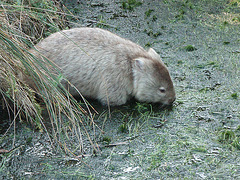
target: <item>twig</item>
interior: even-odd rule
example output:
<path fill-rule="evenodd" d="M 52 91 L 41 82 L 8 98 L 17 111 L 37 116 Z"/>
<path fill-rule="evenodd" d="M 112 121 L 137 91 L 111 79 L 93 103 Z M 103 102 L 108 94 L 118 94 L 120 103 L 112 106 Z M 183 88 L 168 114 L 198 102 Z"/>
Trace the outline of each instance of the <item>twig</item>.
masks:
<path fill-rule="evenodd" d="M 110 144 L 103 146 L 106 147 L 113 147 L 121 145 L 128 145 L 130 143 L 126 142 L 120 142 L 118 143 Z"/>

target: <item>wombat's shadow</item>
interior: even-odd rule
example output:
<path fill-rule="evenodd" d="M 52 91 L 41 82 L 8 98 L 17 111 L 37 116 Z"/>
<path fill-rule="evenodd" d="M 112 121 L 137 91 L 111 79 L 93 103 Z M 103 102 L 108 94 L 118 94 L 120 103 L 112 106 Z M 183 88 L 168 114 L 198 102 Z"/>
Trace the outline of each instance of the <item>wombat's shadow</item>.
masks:
<path fill-rule="evenodd" d="M 174 103 L 171 105 L 164 105 L 160 103 L 149 103 L 139 102 L 134 98 L 129 99 L 126 104 L 117 106 L 113 106 L 105 105 L 101 104 L 98 100 L 90 98 L 85 98 L 85 102 L 87 103 L 84 103 L 83 99 L 79 97 L 74 97 L 77 101 L 78 102 L 79 102 L 83 109 L 90 109 L 91 113 L 97 112 L 100 113 L 109 109 L 110 107 L 111 112 L 117 111 L 121 110 L 120 111 L 128 113 L 129 112 L 133 112 L 138 111 L 142 109 L 144 112 L 149 111 L 151 111 L 155 113 L 158 113 L 162 111 L 172 111 L 176 104 Z"/>

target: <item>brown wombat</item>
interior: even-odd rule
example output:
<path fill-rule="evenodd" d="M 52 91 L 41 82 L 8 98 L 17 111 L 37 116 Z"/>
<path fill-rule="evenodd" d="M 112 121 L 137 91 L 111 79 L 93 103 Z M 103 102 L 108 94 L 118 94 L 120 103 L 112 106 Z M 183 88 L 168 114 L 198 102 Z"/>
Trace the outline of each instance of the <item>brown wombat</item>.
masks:
<path fill-rule="evenodd" d="M 145 102 L 161 103 L 167 105 L 171 104 L 175 99 L 175 93 L 172 81 L 167 68 L 161 60 L 159 55 L 151 48 L 147 51 L 138 45 L 128 40 L 122 38 L 108 31 L 97 28 L 76 28 L 55 33 L 46 38 L 36 45 L 36 49 L 43 55 L 53 62 L 61 69 L 64 76 L 69 82 L 75 86 L 84 97 L 88 97 L 98 99 L 102 104 L 119 105 L 125 104 L 130 97 L 135 97 L 138 101 Z M 66 80 L 61 83 L 69 90 L 72 95 L 78 95 L 78 92 L 72 87 L 68 87 L 69 85 Z M 31 52 L 38 54 L 32 48 Z"/>

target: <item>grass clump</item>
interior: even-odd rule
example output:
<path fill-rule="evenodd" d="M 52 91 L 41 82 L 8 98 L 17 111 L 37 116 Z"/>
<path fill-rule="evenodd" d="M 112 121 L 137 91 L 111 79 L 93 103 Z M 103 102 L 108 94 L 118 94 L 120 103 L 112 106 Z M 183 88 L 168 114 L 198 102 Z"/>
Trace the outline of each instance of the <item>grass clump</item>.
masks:
<path fill-rule="evenodd" d="M 154 30 L 149 30 L 145 29 L 144 31 L 148 36 L 156 38 L 157 37 L 161 35 L 163 34 L 159 31 L 155 32 L 152 31 Z"/>
<path fill-rule="evenodd" d="M 145 12 L 145 16 L 148 17 L 152 14 L 153 11 L 154 13 L 154 9 L 150 9 Z"/>
<path fill-rule="evenodd" d="M 111 140 L 111 138 L 107 136 L 104 136 L 102 140 L 102 142 L 107 143 L 105 144 L 110 144 Z"/>
<path fill-rule="evenodd" d="M 229 147 L 233 147 L 239 150 L 240 150 L 240 141 L 239 137 L 240 137 L 237 133 L 237 132 L 227 129 L 227 130 L 225 129 L 220 131 L 218 139 L 219 141 L 220 142 L 224 144 L 229 145 Z"/>
<path fill-rule="evenodd" d="M 231 97 L 234 99 L 237 99 L 238 98 L 238 94 L 237 93 L 233 93 L 232 95 L 231 93 Z"/>
<path fill-rule="evenodd" d="M 128 127 L 126 123 L 125 122 L 119 126 L 119 131 L 122 133 L 127 133 L 128 131 Z"/>
<path fill-rule="evenodd" d="M 224 41 L 223 44 L 226 45 L 230 44 L 230 42 L 228 41 Z"/>
<path fill-rule="evenodd" d="M 185 11 L 182 9 L 180 9 L 179 12 L 175 17 L 177 20 L 183 20 L 184 19 Z"/>
<path fill-rule="evenodd" d="M 1 12 L 5 12 L 0 16 L 6 20 L 4 26 L 8 25 L 12 28 L 15 27 L 18 32 L 21 36 L 26 36 L 22 40 L 26 39 L 25 43 L 30 43 L 27 41 L 31 40 L 31 42 L 36 43 L 41 39 L 55 32 L 68 27 L 68 23 L 66 15 L 61 8 L 60 3 L 56 1 L 38 0 L 37 1 L 33 0 L 25 1 L 27 0 L 13 1 L 4 1 L 1 7 Z M 30 45 L 32 44 L 27 44 Z"/>
<path fill-rule="evenodd" d="M 195 47 L 191 45 L 186 45 L 188 46 L 184 46 L 184 49 L 189 52 L 197 50 L 197 48 L 195 48 Z"/>
<path fill-rule="evenodd" d="M 142 2 L 135 0 L 126 0 L 122 1 L 122 7 L 123 9 L 132 11 L 134 8 L 139 6 L 142 5 Z"/>
<path fill-rule="evenodd" d="M 72 136 L 79 144 L 78 148 L 81 152 L 83 147 L 82 136 L 90 137 L 85 127 L 89 118 L 86 116 L 86 112 L 68 92 L 60 85 L 60 81 L 64 78 L 57 67 L 56 67 L 47 59 L 43 57 L 36 57 L 28 51 L 30 47 L 41 39 L 52 33 L 68 27 L 65 19 L 66 17 L 57 3 L 57 1 L 25 1 L 5 1 L 0 8 L 0 96 L 0 101 L 4 104 L 4 108 L 14 116 L 9 119 L 15 123 L 16 119 L 26 119 L 41 130 L 47 132 L 52 145 L 57 144 L 67 152 L 71 153 L 68 145 L 71 145 L 70 140 Z M 42 116 L 42 110 L 46 110 L 51 123 L 51 128 L 45 126 L 44 119 L 47 118 Z M 34 89 L 27 84 L 24 77 L 30 78 L 34 85 Z M 53 68 L 57 75 L 52 73 L 49 67 Z M 42 100 L 40 102 L 36 100 L 35 94 Z M 93 145 L 92 141 L 90 140 L 91 144 Z"/>

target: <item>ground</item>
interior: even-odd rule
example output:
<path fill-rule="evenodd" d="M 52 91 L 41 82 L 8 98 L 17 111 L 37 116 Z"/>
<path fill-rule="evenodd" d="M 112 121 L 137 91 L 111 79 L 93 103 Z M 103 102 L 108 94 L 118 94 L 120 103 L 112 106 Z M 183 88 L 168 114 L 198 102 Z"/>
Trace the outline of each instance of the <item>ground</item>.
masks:
<path fill-rule="evenodd" d="M 172 77 L 176 91 L 177 98 L 172 108 L 161 108 L 157 105 L 132 102 L 124 106 L 110 109 L 111 117 L 108 108 L 95 104 L 101 115 L 95 115 L 95 121 L 104 132 L 104 134 L 97 129 L 91 135 L 98 144 L 101 151 L 95 153 L 87 143 L 84 149 L 85 156 L 80 160 L 70 155 L 66 156 L 60 151 L 56 151 L 51 147 L 47 136 L 43 133 L 35 131 L 23 124 L 18 125 L 16 134 L 15 143 L 18 148 L 12 153 L 8 155 L 1 154 L 2 162 L 0 172 L 1 179 L 27 178 L 40 179 L 178 179 L 236 179 L 240 177 L 240 79 L 240 2 L 236 0 L 225 1 L 209 0 L 200 1 L 190 0 L 172 0 L 168 1 L 162 0 L 144 1 L 136 0 L 98 1 L 93 0 L 89 1 L 64 1 L 65 6 L 75 15 L 73 27 L 87 26 L 107 29 L 146 48 L 152 47 L 157 51 L 168 68 Z M 2 136 L 0 149 L 8 149 L 12 144 L 14 131 L 10 131 L 7 136 Z"/>

